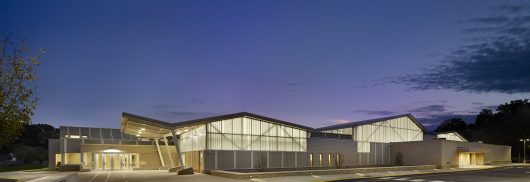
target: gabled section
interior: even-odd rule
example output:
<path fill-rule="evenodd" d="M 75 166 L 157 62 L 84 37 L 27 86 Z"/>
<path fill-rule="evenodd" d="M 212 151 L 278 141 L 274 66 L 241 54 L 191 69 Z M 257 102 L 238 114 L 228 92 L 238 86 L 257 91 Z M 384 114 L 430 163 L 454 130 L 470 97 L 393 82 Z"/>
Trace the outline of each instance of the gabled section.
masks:
<path fill-rule="evenodd" d="M 455 131 L 448 131 L 444 132 L 435 132 L 436 138 L 440 139 L 444 139 L 454 141 L 468 142 L 468 140 L 459 133 Z"/>
<path fill-rule="evenodd" d="M 167 136 L 171 135 L 171 130 L 183 130 L 184 132 L 185 129 L 195 127 L 199 125 L 211 122 L 244 117 L 257 119 L 258 120 L 262 120 L 305 130 L 310 131 L 312 130 L 312 128 L 297 124 L 285 121 L 267 117 L 251 113 L 246 112 L 242 112 L 230 114 L 211 117 L 197 119 L 173 123 L 158 120 L 137 115 L 124 112 L 122 114 L 121 129 L 124 133 L 135 136 L 139 137 L 158 138 Z M 179 131 L 177 131 L 178 135 Z"/>
<path fill-rule="evenodd" d="M 418 122 L 416 118 L 410 114 L 401 114 L 403 115 L 398 115 L 386 117 L 379 118 L 367 120 L 358 121 L 340 124 L 324 127 L 319 128 L 315 129 L 316 131 L 331 130 L 336 129 L 347 128 L 369 124 L 385 121 L 399 118 L 403 117 L 407 117 L 411 119 L 423 132 L 427 132 L 424 126 L 419 122 Z"/>

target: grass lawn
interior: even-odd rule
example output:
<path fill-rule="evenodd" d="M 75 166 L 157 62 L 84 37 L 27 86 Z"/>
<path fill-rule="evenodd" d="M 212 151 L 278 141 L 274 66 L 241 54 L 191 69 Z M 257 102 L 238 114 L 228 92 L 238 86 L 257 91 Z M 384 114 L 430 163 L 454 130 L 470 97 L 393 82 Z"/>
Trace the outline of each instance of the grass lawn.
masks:
<path fill-rule="evenodd" d="M 43 171 L 47 170 L 48 165 L 46 164 L 37 164 L 33 165 L 26 165 L 14 166 L 0 167 L 0 172 L 20 171 Z"/>

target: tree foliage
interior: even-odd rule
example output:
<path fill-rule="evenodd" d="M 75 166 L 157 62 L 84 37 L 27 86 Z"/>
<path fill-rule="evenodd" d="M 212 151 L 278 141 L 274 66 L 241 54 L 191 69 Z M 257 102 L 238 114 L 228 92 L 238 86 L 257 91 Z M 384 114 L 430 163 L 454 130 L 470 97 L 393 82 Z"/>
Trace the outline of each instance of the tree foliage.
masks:
<path fill-rule="evenodd" d="M 29 146 L 33 146 L 40 147 L 46 149 L 48 148 L 48 139 L 58 139 L 59 137 L 59 130 L 50 125 L 46 124 L 32 124 L 30 125 L 26 125 L 24 131 L 15 141 L 15 143 L 22 143 Z"/>
<path fill-rule="evenodd" d="M 470 128 L 468 127 L 470 127 L 463 119 L 459 118 L 451 118 L 453 119 L 449 119 L 442 122 L 435 131 L 436 132 L 444 132 L 455 131 L 462 135 L 467 139 L 469 139 L 471 138 L 471 134 L 469 130 Z"/>
<path fill-rule="evenodd" d="M 36 97 L 34 88 L 30 87 L 32 81 L 36 79 L 35 67 L 39 64 L 40 54 L 32 55 L 29 48 L 28 48 L 23 41 L 18 47 L 9 37 L 0 37 L 0 100 L 1 104 L 0 109 L 0 146 L 4 146 L 23 131 L 25 125 L 30 123 L 38 98 Z M 44 53 L 42 49 L 39 52 Z"/>
<path fill-rule="evenodd" d="M 520 139 L 525 139 L 530 138 L 530 103 L 528 99 L 522 100 L 515 100 L 498 106 L 495 112 L 491 110 L 487 109 L 482 110 L 477 116 L 474 124 L 467 125 L 460 119 L 453 119 L 443 122 L 436 131 L 456 131 L 464 135 L 469 141 L 480 141 L 491 144 L 507 145 L 512 147 L 512 156 L 515 157 L 521 156 L 522 158 L 523 145 Z M 530 152 L 528 145 L 526 152 Z"/>
<path fill-rule="evenodd" d="M 23 162 L 27 164 L 30 163 L 34 161 L 39 161 L 39 163 L 41 163 L 46 160 L 47 160 L 48 156 L 46 155 L 48 154 L 47 150 L 41 147 L 35 146 L 28 146 L 24 144 L 19 143 L 14 146 L 13 152 L 18 161 L 19 161 Z"/>

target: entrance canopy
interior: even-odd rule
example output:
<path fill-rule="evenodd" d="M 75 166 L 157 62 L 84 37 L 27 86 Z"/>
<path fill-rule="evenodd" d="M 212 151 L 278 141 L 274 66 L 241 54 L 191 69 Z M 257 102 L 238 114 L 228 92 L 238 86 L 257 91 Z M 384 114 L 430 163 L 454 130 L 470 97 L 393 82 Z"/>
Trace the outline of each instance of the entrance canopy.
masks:
<path fill-rule="evenodd" d="M 152 138 L 161 138 L 166 137 L 171 135 L 171 130 L 172 128 L 169 123 L 157 120 L 136 115 L 124 112 L 122 114 L 121 129 L 123 133 L 139 137 Z"/>

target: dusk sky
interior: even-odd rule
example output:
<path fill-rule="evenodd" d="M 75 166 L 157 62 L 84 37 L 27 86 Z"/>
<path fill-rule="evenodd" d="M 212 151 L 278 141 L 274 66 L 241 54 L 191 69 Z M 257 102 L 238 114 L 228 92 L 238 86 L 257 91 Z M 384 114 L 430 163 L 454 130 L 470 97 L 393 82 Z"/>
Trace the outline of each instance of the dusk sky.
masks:
<path fill-rule="evenodd" d="M 426 69 L 442 70 L 435 67 L 452 52 L 470 43 L 473 36 L 463 31 L 470 25 L 462 22 L 470 19 L 490 16 L 496 13 L 491 7 L 505 4 L 520 5 L 530 1 L 443 0 L 437 1 L 422 0 L 414 1 L 294 1 L 132 1 L 0 1 L 0 33 L 19 39 L 27 39 L 31 49 L 43 48 L 47 50 L 38 69 L 37 94 L 40 99 L 32 122 L 72 126 L 103 127 L 119 128 L 122 111 L 170 122 L 174 122 L 244 111 L 314 127 L 399 114 L 411 113 L 427 126 L 432 126 L 447 118 L 462 117 L 470 123 L 481 109 L 488 108 L 516 99 L 530 98 L 529 61 L 506 65 L 511 74 L 500 73 L 490 66 L 472 66 L 464 72 L 479 72 L 484 77 L 504 78 L 499 83 L 510 81 L 510 85 L 495 87 L 483 80 L 465 79 L 465 86 L 455 86 L 463 82 L 451 83 L 454 72 L 448 71 L 442 82 L 418 81 L 406 75 L 425 73 Z"/>

